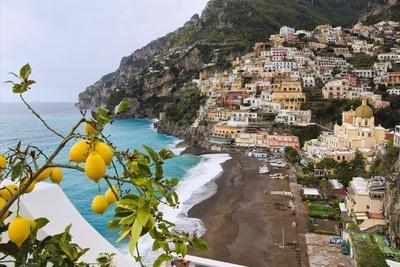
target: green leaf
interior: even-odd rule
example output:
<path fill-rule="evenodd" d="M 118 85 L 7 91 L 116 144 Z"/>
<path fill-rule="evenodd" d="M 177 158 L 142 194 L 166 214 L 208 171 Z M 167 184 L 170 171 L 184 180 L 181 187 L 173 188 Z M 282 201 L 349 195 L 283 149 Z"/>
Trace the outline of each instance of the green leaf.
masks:
<path fill-rule="evenodd" d="M 159 180 L 163 178 L 163 169 L 161 163 L 157 162 L 156 161 L 155 168 L 155 177 Z"/>
<path fill-rule="evenodd" d="M 120 237 L 118 238 L 116 242 L 120 242 L 123 239 L 127 237 L 131 230 L 130 227 L 124 227 L 119 233 Z"/>
<path fill-rule="evenodd" d="M 30 75 L 32 70 L 30 65 L 29 64 L 30 63 L 25 64 L 20 70 L 20 77 L 25 80 L 28 79 L 29 75 Z"/>
<path fill-rule="evenodd" d="M 144 148 L 147 152 L 153 161 L 156 162 L 158 161 L 158 155 L 151 147 L 144 145 L 143 146 Z"/>
<path fill-rule="evenodd" d="M 135 251 L 136 244 L 139 238 L 142 231 L 142 226 L 138 219 L 136 219 L 131 229 L 131 232 L 129 246 L 129 250 L 132 256 L 134 253 L 134 249 Z"/>
<path fill-rule="evenodd" d="M 133 222 L 135 218 L 134 214 L 132 214 L 126 217 L 122 218 L 121 219 L 119 223 L 121 225 L 131 225 Z"/>
<path fill-rule="evenodd" d="M 197 238 L 193 238 L 191 241 L 191 242 L 195 248 L 200 249 L 198 250 L 203 250 L 203 251 L 208 249 L 208 245 L 202 240 Z"/>
<path fill-rule="evenodd" d="M 177 186 L 179 182 L 179 179 L 177 178 L 172 178 L 168 180 L 169 185 L 173 187 Z"/>
<path fill-rule="evenodd" d="M 150 214 L 150 209 L 147 203 L 143 205 L 143 206 L 138 209 L 137 214 L 137 220 L 142 224 L 140 225 L 145 226 L 148 220 L 149 220 Z"/>
<path fill-rule="evenodd" d="M 160 267 L 163 263 L 172 259 L 172 256 L 166 254 L 162 254 L 154 261 L 153 266 L 154 267 Z"/>
<path fill-rule="evenodd" d="M 43 218 L 38 218 L 34 220 L 36 224 L 36 226 L 35 224 L 36 229 L 40 229 L 47 225 L 49 222 L 50 221 L 46 218 L 41 217 Z"/>
<path fill-rule="evenodd" d="M 118 114 L 126 111 L 126 110 L 129 106 L 129 105 L 128 101 L 124 100 L 122 101 L 115 107 L 114 112 L 116 114 Z"/>
<path fill-rule="evenodd" d="M 120 224 L 120 220 L 113 220 L 108 223 L 108 228 L 113 229 L 119 228 L 121 226 Z"/>
<path fill-rule="evenodd" d="M 183 257 L 186 256 L 187 252 L 187 248 L 186 244 L 182 242 L 179 242 L 175 244 L 175 249 L 177 254 L 181 254 Z"/>
<path fill-rule="evenodd" d="M 135 211 L 137 208 L 138 204 L 137 200 L 133 199 L 121 199 L 116 203 L 117 207 L 119 207 L 133 211 Z"/>

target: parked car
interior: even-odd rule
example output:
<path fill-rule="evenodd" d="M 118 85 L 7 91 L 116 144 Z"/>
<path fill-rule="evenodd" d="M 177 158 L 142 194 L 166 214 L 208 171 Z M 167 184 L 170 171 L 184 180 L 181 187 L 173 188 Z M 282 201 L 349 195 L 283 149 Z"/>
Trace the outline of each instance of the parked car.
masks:
<path fill-rule="evenodd" d="M 329 243 L 332 244 L 340 244 L 344 241 L 343 240 L 341 237 L 337 236 L 335 237 L 333 237 L 329 239 Z"/>

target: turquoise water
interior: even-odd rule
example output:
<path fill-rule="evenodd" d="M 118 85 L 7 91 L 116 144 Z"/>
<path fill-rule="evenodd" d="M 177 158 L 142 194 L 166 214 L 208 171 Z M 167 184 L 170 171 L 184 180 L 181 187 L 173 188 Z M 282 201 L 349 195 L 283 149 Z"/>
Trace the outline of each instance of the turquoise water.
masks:
<path fill-rule="evenodd" d="M 8 147 L 12 147 L 20 140 L 22 140 L 22 145 L 32 144 L 49 153 L 56 147 L 60 139 L 42 126 L 41 122 L 30 113 L 23 104 L 0 103 L 0 153 L 5 152 Z M 108 240 L 114 244 L 117 237 L 117 232 L 107 229 L 107 223 L 112 217 L 112 209 L 102 216 L 94 214 L 91 210 L 91 200 L 98 192 L 98 186 L 79 172 L 72 170 L 63 170 L 64 174 L 64 178 L 61 186 L 64 191 L 71 201 L 84 217 L 88 221 Z M 152 122 L 149 120 L 137 119 L 119 119 L 105 129 L 105 134 L 110 136 L 110 140 L 120 149 L 135 148 L 140 149 L 142 144 L 149 145 L 155 149 L 168 148 L 173 148 L 174 144 L 177 140 L 170 136 L 159 134 L 152 128 Z M 72 103 L 60 103 L 54 104 L 46 103 L 34 104 L 33 105 L 51 127 L 64 134 L 68 133 L 75 123 L 80 119 L 81 115 L 79 111 L 74 107 Z M 164 167 L 166 177 L 176 177 L 183 178 L 189 169 L 200 163 L 200 158 L 193 156 L 177 156 L 165 163 Z M 55 163 L 66 163 L 68 160 L 68 151 L 73 142 L 71 142 L 67 148 L 56 158 Z M 101 191 L 104 192 L 108 188 L 103 184 L 101 184 Z M 125 244 L 118 243 L 117 247 L 123 247 Z"/>

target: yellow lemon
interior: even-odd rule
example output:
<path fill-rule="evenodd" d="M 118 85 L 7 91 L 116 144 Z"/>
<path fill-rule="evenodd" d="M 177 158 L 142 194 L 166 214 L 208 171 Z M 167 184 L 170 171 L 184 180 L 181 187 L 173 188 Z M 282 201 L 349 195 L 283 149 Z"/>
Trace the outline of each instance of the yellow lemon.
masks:
<path fill-rule="evenodd" d="M 111 163 L 113 155 L 113 152 L 111 148 L 105 143 L 101 142 L 97 142 L 95 146 L 95 151 L 100 154 L 100 155 L 103 159 L 106 165 L 108 165 Z"/>
<path fill-rule="evenodd" d="M 42 181 L 46 179 L 50 176 L 52 169 L 53 168 L 47 168 L 43 170 L 36 178 L 37 181 Z"/>
<path fill-rule="evenodd" d="M 96 152 L 91 152 L 88 157 L 85 164 L 85 172 L 88 177 L 96 182 L 97 182 L 105 175 L 106 171 L 106 165 L 102 157 Z"/>
<path fill-rule="evenodd" d="M 0 155 L 0 170 L 3 169 L 5 169 L 7 165 L 7 159 L 2 155 Z"/>
<path fill-rule="evenodd" d="M 63 174 L 60 168 L 58 167 L 53 167 L 50 176 L 50 180 L 55 183 L 59 184 L 62 180 L 63 176 Z"/>
<path fill-rule="evenodd" d="M 26 218 L 20 217 L 15 217 L 10 223 L 8 229 L 8 235 L 9 239 L 19 247 L 27 240 L 31 232 L 31 230 L 34 226 L 34 222 L 31 220 Z"/>
<path fill-rule="evenodd" d="M 84 125 L 84 127 L 86 134 L 91 135 L 95 135 L 99 132 L 98 131 L 91 123 L 85 122 Z"/>
<path fill-rule="evenodd" d="M 77 163 L 81 162 L 85 162 L 85 161 L 87 158 L 91 149 L 90 142 L 86 140 L 81 140 L 73 145 L 70 150 L 69 153 L 70 161 L 77 162 Z"/>
<path fill-rule="evenodd" d="M 33 191 L 36 184 L 36 181 L 33 181 L 27 188 L 25 191 L 25 193 L 29 193 Z M 21 183 L 21 186 L 26 183 L 27 183 L 27 182 L 29 178 L 27 177 L 23 179 Z"/>
<path fill-rule="evenodd" d="M 9 184 L 11 185 L 7 185 L 2 189 L 0 191 L 0 197 L 6 200 L 7 202 L 11 197 L 11 196 L 15 195 L 18 191 L 18 186 L 14 184 Z"/>
<path fill-rule="evenodd" d="M 115 203 L 117 200 L 117 198 L 115 194 L 114 193 L 115 192 L 117 194 L 118 194 L 118 190 L 117 190 L 116 186 L 111 187 L 115 190 L 114 191 L 113 193 L 113 191 L 110 187 L 107 191 L 106 190 L 105 197 L 109 204 Z"/>
<path fill-rule="evenodd" d="M 93 212 L 97 213 L 98 214 L 102 214 L 107 210 L 108 206 L 108 202 L 106 198 L 102 195 L 97 195 L 92 201 L 92 205 L 91 205 Z"/>
<path fill-rule="evenodd" d="M 2 198 L 0 198 L 0 210 L 6 205 L 7 201 Z M 8 212 L 7 210 L 0 220 L 2 221 L 6 218 L 7 218 L 9 214 L 9 210 Z"/>

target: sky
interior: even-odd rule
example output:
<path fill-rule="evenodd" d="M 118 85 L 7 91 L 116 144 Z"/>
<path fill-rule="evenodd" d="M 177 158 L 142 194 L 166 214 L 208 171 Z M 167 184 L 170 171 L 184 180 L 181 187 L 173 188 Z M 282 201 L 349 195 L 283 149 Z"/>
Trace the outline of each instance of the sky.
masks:
<path fill-rule="evenodd" d="M 12 77 L 7 73 L 12 72 L 18 72 L 20 67 L 29 62 L 33 70 L 31 78 L 37 81 L 30 91 L 26 93 L 26 98 L 33 102 L 76 102 L 81 91 L 98 80 L 102 76 L 117 69 L 122 57 L 130 54 L 153 40 L 179 28 L 196 13 L 200 14 L 208 0 L 56 0 L 0 0 L 0 102 L 17 102 L 19 98 L 11 93 L 10 85 L 2 83 Z"/>

